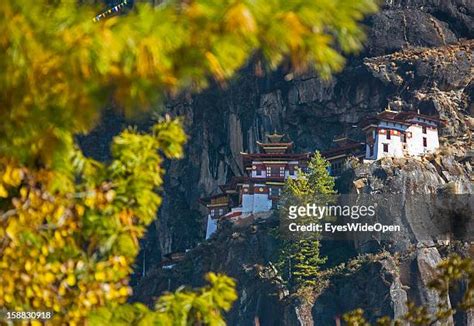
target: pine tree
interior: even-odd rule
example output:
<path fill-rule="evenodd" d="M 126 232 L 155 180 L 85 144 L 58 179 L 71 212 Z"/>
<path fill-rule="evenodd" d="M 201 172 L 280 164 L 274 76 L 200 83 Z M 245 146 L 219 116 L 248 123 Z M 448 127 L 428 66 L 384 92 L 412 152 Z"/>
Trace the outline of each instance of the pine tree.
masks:
<path fill-rule="evenodd" d="M 328 169 L 330 165 L 329 162 L 324 159 L 318 151 L 317 151 L 309 162 L 306 172 L 300 170 L 296 179 L 287 179 L 286 191 L 287 195 L 298 196 L 300 197 L 305 196 L 312 196 L 317 194 L 321 195 L 328 194 L 335 194 L 334 187 L 335 185 L 334 178 L 330 176 Z"/>
<path fill-rule="evenodd" d="M 280 252 L 280 265 L 283 270 L 288 270 L 287 276 L 290 284 L 297 288 L 307 286 L 315 286 L 318 275 L 320 271 L 320 266 L 326 262 L 326 258 L 320 256 L 320 241 L 317 239 L 302 239 L 300 240 L 286 240 L 282 242 L 282 246 Z M 304 205 L 314 201 L 320 195 L 330 195 L 335 193 L 334 188 L 334 178 L 330 176 L 328 171 L 329 163 L 317 151 L 311 159 L 305 172 L 299 171 L 296 179 L 288 179 L 284 192 L 283 197 L 284 206 L 292 204 Z"/>

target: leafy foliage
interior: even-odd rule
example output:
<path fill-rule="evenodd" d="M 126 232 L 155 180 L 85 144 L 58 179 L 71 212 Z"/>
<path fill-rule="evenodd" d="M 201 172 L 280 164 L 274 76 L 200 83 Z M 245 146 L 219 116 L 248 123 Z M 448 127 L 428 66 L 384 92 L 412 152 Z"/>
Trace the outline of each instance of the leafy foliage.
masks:
<path fill-rule="evenodd" d="M 329 174 L 328 169 L 330 165 L 329 162 L 324 159 L 318 151 L 317 151 L 308 163 L 307 172 L 303 173 L 300 171 L 296 179 L 289 178 L 287 181 L 286 190 L 287 195 L 302 198 L 304 197 L 309 198 L 315 195 L 319 195 L 334 194 L 335 192 L 334 188 L 335 186 L 334 178 Z"/>
<path fill-rule="evenodd" d="M 430 312 L 425 306 L 418 306 L 412 302 L 407 302 L 408 311 L 405 315 L 398 319 L 392 320 L 388 317 L 384 317 L 376 321 L 376 325 L 404 325 L 406 324 L 424 326 L 424 325 L 447 324 L 450 317 L 452 317 L 457 310 L 462 310 L 467 311 L 474 308 L 474 261 L 470 258 L 463 258 L 457 255 L 452 255 L 438 264 L 436 273 L 429 284 L 429 288 L 437 292 L 441 299 L 435 312 Z M 343 317 L 348 326 L 361 326 L 370 325 L 364 317 L 364 313 L 362 309 L 357 309 L 353 311 L 345 314 Z M 463 296 L 456 308 L 451 308 L 449 301 L 449 290 L 462 283 L 466 284 Z"/>
<path fill-rule="evenodd" d="M 327 258 L 320 257 L 320 242 L 317 240 L 305 240 L 296 241 L 289 244 L 289 248 L 283 253 L 293 266 L 292 268 L 292 278 L 294 278 L 293 283 L 299 286 L 306 286 L 310 285 L 312 286 L 316 285 L 317 280 L 320 270 L 320 266 L 326 262 Z"/>
<path fill-rule="evenodd" d="M 154 218 L 161 199 L 157 192 L 163 182 L 162 157 L 175 158 L 182 156 L 182 146 L 186 138 L 178 120 L 166 119 L 155 125 L 151 134 L 142 134 L 133 130 L 126 130 L 114 139 L 112 146 L 113 160 L 107 165 L 76 155 L 74 161 L 76 183 L 70 191 L 53 193 L 49 190 L 56 173 L 43 169 L 35 170 L 17 167 L 13 162 L 5 159 L 0 160 L 2 174 L 0 184 L 2 191 L 0 226 L 0 273 L 4 276 L 0 280 L 0 305 L 13 310 L 50 309 L 55 311 L 56 323 L 60 320 L 80 322 L 92 308 L 103 306 L 113 307 L 125 301 L 130 293 L 128 278 L 139 247 L 139 238 L 143 235 L 145 228 Z"/>
<path fill-rule="evenodd" d="M 46 166 L 68 171 L 68 161 L 73 142 L 72 134 L 91 130 L 103 106 L 112 98 L 129 111 L 146 108 L 156 100 L 185 89 L 199 90 L 207 85 L 210 76 L 221 82 L 230 77 L 259 49 L 271 67 L 276 67 L 286 56 L 290 56 L 295 70 L 313 66 L 325 76 L 342 68 L 344 60 L 338 49 L 347 52 L 360 50 L 364 32 L 358 23 L 366 14 L 376 11 L 375 0 L 272 1 L 224 0 L 167 1 L 158 7 L 138 3 L 130 14 L 94 23 L 92 19 L 96 11 L 88 6 L 78 6 L 74 1 L 24 0 L 7 0 L 0 3 L 0 100 L 0 154 L 30 164 L 40 162 Z"/>
<path fill-rule="evenodd" d="M 320 241 L 316 239 L 302 239 L 298 240 L 282 240 L 279 256 L 279 266 L 281 271 L 288 271 L 287 278 L 291 285 L 296 287 L 315 286 L 320 272 L 320 266 L 326 262 L 326 258 L 320 257 Z M 329 163 L 323 158 L 319 152 L 316 152 L 310 161 L 307 168 L 307 172 L 298 171 L 296 178 L 287 180 L 282 200 L 285 204 L 282 206 L 286 207 L 293 204 L 304 205 L 315 199 L 315 195 L 325 195 L 334 194 L 334 178 L 329 175 L 328 169 Z"/>
<path fill-rule="evenodd" d="M 142 304 L 138 303 L 121 306 L 112 312 L 110 309 L 102 308 L 93 313 L 89 319 L 90 325 L 104 325 L 108 324 L 117 325 L 128 325 L 132 324 L 143 325 L 199 325 L 203 324 L 208 325 L 226 325 L 220 310 L 229 311 L 237 296 L 235 289 L 235 282 L 230 278 L 226 276 L 212 273 L 208 273 L 206 277 L 210 285 L 194 291 L 188 291 L 180 288 L 176 293 L 163 295 L 158 300 L 156 306 L 156 311 L 150 310 Z"/>

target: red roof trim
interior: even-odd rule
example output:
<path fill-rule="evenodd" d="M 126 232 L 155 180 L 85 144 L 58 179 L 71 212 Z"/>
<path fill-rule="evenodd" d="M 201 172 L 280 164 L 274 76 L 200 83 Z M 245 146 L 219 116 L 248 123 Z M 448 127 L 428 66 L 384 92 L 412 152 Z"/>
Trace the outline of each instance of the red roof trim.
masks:
<path fill-rule="evenodd" d="M 308 153 L 246 153 L 242 152 L 241 155 L 244 156 L 251 157 L 249 156 L 264 157 L 297 157 L 310 155 L 312 153 L 306 152 Z"/>
<path fill-rule="evenodd" d="M 371 124 L 371 123 L 379 121 L 383 121 L 394 122 L 407 125 L 414 123 L 409 121 L 407 121 L 414 118 L 418 118 L 428 120 L 440 124 L 445 124 L 444 120 L 431 116 L 421 114 L 414 112 L 406 112 L 408 111 L 403 112 L 383 111 L 375 116 L 371 117 L 360 123 L 360 126 L 364 127 Z"/>
<path fill-rule="evenodd" d="M 242 215 L 242 212 L 236 211 L 238 212 L 233 212 L 227 213 L 227 214 L 220 217 L 218 218 L 221 220 L 234 217 Z"/>

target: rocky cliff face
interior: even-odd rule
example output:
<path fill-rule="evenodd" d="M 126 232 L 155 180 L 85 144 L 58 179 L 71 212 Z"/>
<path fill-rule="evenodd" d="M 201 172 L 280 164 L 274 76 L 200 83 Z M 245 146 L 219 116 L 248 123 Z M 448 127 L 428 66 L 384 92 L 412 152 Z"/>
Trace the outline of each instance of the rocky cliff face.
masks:
<path fill-rule="evenodd" d="M 278 221 L 276 217 L 263 216 L 241 224 L 225 224 L 211 240 L 202 243 L 186 254 L 186 258 L 171 269 L 153 268 L 136 288 L 134 300 L 152 304 L 154 298 L 164 291 L 174 289 L 183 284 L 198 286 L 202 284 L 202 276 L 209 271 L 218 271 L 234 277 L 238 282 L 239 298 L 227 319 L 230 325 L 312 325 L 333 325 L 342 314 L 356 308 L 363 308 L 372 320 L 385 315 L 396 317 L 403 315 L 407 310 L 405 303 L 408 298 L 434 311 L 441 299 L 436 293 L 427 289 L 427 284 L 433 279 L 435 267 L 449 248 L 429 240 L 423 233 L 419 223 L 426 217 L 426 207 L 404 205 L 401 214 L 389 215 L 395 224 L 408 226 L 405 231 L 388 240 L 382 241 L 323 241 L 322 253 L 330 258 L 327 268 L 360 254 L 376 253 L 385 250 L 383 254 L 363 262 L 360 267 L 335 275 L 320 293 L 314 294 L 314 303 L 308 306 L 300 299 L 291 295 L 272 264 L 276 258 L 276 240 L 273 234 Z M 455 158 L 463 156 L 464 150 L 449 146 L 434 154 L 418 159 L 385 159 L 369 164 L 363 164 L 347 169 L 338 182 L 339 190 L 349 193 L 383 194 L 387 196 L 399 194 L 409 197 L 420 193 L 433 194 L 443 192 L 466 194 L 474 192 L 470 163 L 461 163 Z M 458 313 L 452 321 L 460 325 L 471 325 L 474 321 L 470 315 Z M 469 246 L 456 249 L 465 252 Z"/>
<path fill-rule="evenodd" d="M 389 248 L 392 253 L 414 251 L 408 260 L 395 262 L 391 259 L 385 259 L 380 262 L 383 271 L 391 276 L 385 279 L 386 290 L 390 293 L 389 298 L 392 316 L 401 316 L 406 309 L 404 303 L 407 298 L 427 306 L 429 310 L 434 312 L 441 299 L 436 293 L 427 289 L 427 285 L 434 278 L 434 271 L 442 256 L 442 252 L 447 247 L 436 245 L 440 243 L 431 240 L 430 216 L 435 208 L 432 202 L 426 201 L 427 196 L 419 197 L 423 194 L 449 194 L 461 197 L 474 192 L 472 169 L 469 163 L 458 162 L 456 158 L 464 157 L 466 146 L 459 148 L 446 145 L 435 153 L 424 156 L 420 159 L 392 158 L 386 158 L 370 164 L 363 164 L 353 169 L 349 169 L 339 182 L 340 186 L 352 193 L 378 194 L 382 196 L 397 196 L 400 202 L 396 203 L 397 209 L 387 208 L 389 220 L 398 225 L 405 225 L 406 229 L 382 243 L 366 242 L 355 242 L 354 247 L 359 252 L 371 250 L 377 250 L 381 247 Z M 469 325 L 474 322 L 470 315 L 458 314 L 455 321 L 460 325 Z M 443 219 L 442 223 L 452 223 L 461 217 L 444 212 L 439 216 Z M 453 208 L 447 208 L 451 213 Z"/>
<path fill-rule="evenodd" d="M 346 69 L 328 82 L 321 81 L 315 74 L 309 73 L 299 76 L 288 75 L 283 68 L 274 73 L 261 76 L 255 72 L 258 64 L 249 66 L 225 88 L 213 87 L 201 95 L 184 97 L 168 105 L 171 112 L 185 116 L 190 140 L 187 146 L 186 158 L 169 166 L 165 200 L 157 226 L 160 249 L 163 253 L 193 247 L 202 235 L 203 211 L 198 202 L 200 197 L 212 194 L 232 176 L 242 174 L 239 152 L 256 150 L 255 141 L 263 138 L 265 132 L 277 131 L 286 133 L 295 142 L 297 151 L 310 151 L 327 149 L 335 135 L 346 132 L 352 137 L 361 139 L 362 135 L 354 125 L 365 118 L 388 107 L 416 110 L 429 114 L 438 112 L 451 121 L 442 132 L 448 141 L 470 141 L 473 123 L 473 84 L 472 79 L 473 55 L 473 4 L 468 1 L 419 1 L 387 1 L 381 12 L 368 19 L 368 37 L 366 50 L 357 57 L 350 58 Z M 174 232 L 179 224 L 180 232 Z M 183 231 L 182 225 L 190 226 Z"/>
<path fill-rule="evenodd" d="M 473 61 L 474 39 L 474 2 L 466 0 L 386 0 L 381 11 L 366 20 L 368 37 L 365 50 L 357 56 L 349 58 L 346 69 L 325 83 L 312 73 L 294 76 L 284 69 L 261 76 L 257 63 L 251 64 L 224 88 L 215 86 L 197 96 L 184 96 L 168 103 L 168 109 L 172 114 L 184 116 L 189 139 L 184 160 L 168 163 L 164 200 L 157 223 L 152 227 L 144 244 L 147 261 L 147 275 L 135 289 L 136 299 L 151 303 L 154 296 L 183 284 L 200 285 L 205 271 L 222 271 L 236 278 L 239 286 L 239 299 L 228 318 L 230 325 L 250 325 L 258 322 L 262 325 L 284 324 L 293 325 L 302 322 L 295 309 L 299 304 L 288 297 L 282 284 L 269 265 L 275 244 L 267 231 L 272 222 L 251 225 L 237 231 L 228 226 L 211 242 L 201 243 L 204 235 L 205 212 L 198 202 L 198 198 L 216 193 L 218 185 L 243 172 L 239 156 L 240 151 L 255 151 L 255 140 L 261 140 L 266 132 L 278 131 L 287 134 L 295 143 L 296 151 L 326 150 L 335 135 L 345 132 L 357 140 L 364 137 L 355 124 L 385 108 L 416 110 L 428 114 L 438 113 L 450 122 L 442 129 L 443 145 L 450 150 L 419 161 L 387 160 L 353 170 L 341 189 L 347 192 L 366 191 L 434 192 L 448 187 L 458 187 L 466 192 L 473 192 L 470 166 L 458 163 L 455 159 L 472 146 L 474 103 Z M 336 316 L 356 307 L 363 307 L 372 318 L 383 315 L 401 315 L 405 310 L 404 301 L 408 297 L 433 307 L 439 299 L 426 289 L 426 283 L 442 253 L 431 243 L 423 243 L 414 248 L 411 257 L 401 264 L 387 258 L 377 263 L 368 264 L 357 272 L 334 279 L 331 284 L 318 298 L 310 311 L 317 325 L 332 325 Z M 171 270 L 164 270 L 153 265 L 163 253 L 194 248 L 183 263 Z M 124 120 L 109 117 L 99 130 L 83 142 L 87 148 L 95 148 L 97 136 L 101 141 Z M 355 243 L 342 250 L 349 256 L 377 248 Z M 474 322 L 465 315 L 457 315 L 455 319 L 466 326 Z"/>

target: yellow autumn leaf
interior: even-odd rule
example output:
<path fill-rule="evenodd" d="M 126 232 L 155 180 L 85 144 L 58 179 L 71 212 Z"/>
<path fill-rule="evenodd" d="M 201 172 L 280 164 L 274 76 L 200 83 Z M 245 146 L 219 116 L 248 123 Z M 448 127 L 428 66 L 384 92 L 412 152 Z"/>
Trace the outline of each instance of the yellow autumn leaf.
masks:
<path fill-rule="evenodd" d="M 228 11 L 225 17 L 226 25 L 227 23 L 228 30 L 233 31 L 237 31 L 253 33 L 256 29 L 256 23 L 254 18 L 250 10 L 245 4 L 241 3 L 237 3 L 237 4 L 231 7 Z"/>
<path fill-rule="evenodd" d="M 215 55 L 210 52 L 206 52 L 205 55 L 207 60 L 208 60 L 210 68 L 216 79 L 220 80 L 224 80 L 225 76 L 224 70 L 223 69 Z"/>
<path fill-rule="evenodd" d="M 41 304 L 40 300 L 38 299 L 34 299 L 33 302 L 33 307 L 35 308 L 39 308 Z"/>
<path fill-rule="evenodd" d="M 53 305 L 53 309 L 55 312 L 59 312 L 61 309 L 60 305 L 56 303 Z"/>
<path fill-rule="evenodd" d="M 54 213 L 54 218 L 58 220 L 61 219 L 62 216 L 65 212 L 65 208 L 63 206 L 59 206 L 55 212 Z"/>
<path fill-rule="evenodd" d="M 8 193 L 4 186 L 1 183 L 0 186 L 0 198 L 6 198 L 8 197 Z"/>
<path fill-rule="evenodd" d="M 307 29 L 301 22 L 298 16 L 294 12 L 290 12 L 285 14 L 283 18 L 284 23 L 286 24 L 290 33 L 288 40 L 289 45 L 291 50 L 293 51 L 299 47 L 303 44 L 302 39 L 307 30 Z"/>
<path fill-rule="evenodd" d="M 13 301 L 13 297 L 9 294 L 5 294 L 4 297 L 4 298 L 7 303 L 11 303 Z"/>
<path fill-rule="evenodd" d="M 31 298 L 34 297 L 34 293 L 32 289 L 30 288 L 32 287 L 27 287 L 26 290 L 26 294 L 27 298 Z"/>
<path fill-rule="evenodd" d="M 20 184 L 22 177 L 22 173 L 21 169 L 12 167 L 11 165 L 7 165 L 4 173 L 2 177 L 3 182 L 8 185 L 14 186 L 18 186 Z"/>
<path fill-rule="evenodd" d="M 119 293 L 121 296 L 125 296 L 129 294 L 129 288 L 127 287 L 122 287 L 119 289 Z"/>
<path fill-rule="evenodd" d="M 90 292 L 91 294 L 92 295 L 88 295 L 88 298 L 91 305 L 94 305 L 98 303 L 98 300 L 96 295 Z"/>
<path fill-rule="evenodd" d="M 66 293 L 66 289 L 63 283 L 62 283 L 60 287 L 59 288 L 58 293 L 60 296 L 64 296 Z"/>
<path fill-rule="evenodd" d="M 7 229 L 6 227 L 6 232 L 9 237 L 13 240 L 16 240 L 17 233 L 20 231 L 20 226 L 17 220 L 15 219 L 11 219 L 9 222 Z"/>
<path fill-rule="evenodd" d="M 44 281 L 47 283 L 52 283 L 55 279 L 55 275 L 52 273 L 49 272 L 44 275 Z"/>
<path fill-rule="evenodd" d="M 20 190 L 20 195 L 22 199 L 26 199 L 26 198 L 28 194 L 28 189 L 26 187 L 22 187 Z"/>
<path fill-rule="evenodd" d="M 70 286 L 74 286 L 76 283 L 76 278 L 74 274 L 70 274 L 70 276 L 69 274 L 66 280 L 66 283 Z"/>
<path fill-rule="evenodd" d="M 41 248 L 41 253 L 45 256 L 47 256 L 49 252 L 49 249 L 47 245 L 43 245 Z"/>
<path fill-rule="evenodd" d="M 106 276 L 104 272 L 102 271 L 98 271 L 100 272 L 96 272 L 95 275 L 95 279 L 98 281 L 102 281 L 106 279 Z"/>
<path fill-rule="evenodd" d="M 80 205 L 76 205 L 75 209 L 76 208 L 77 215 L 80 217 L 83 216 L 83 215 L 85 211 L 85 210 L 84 206 Z"/>

